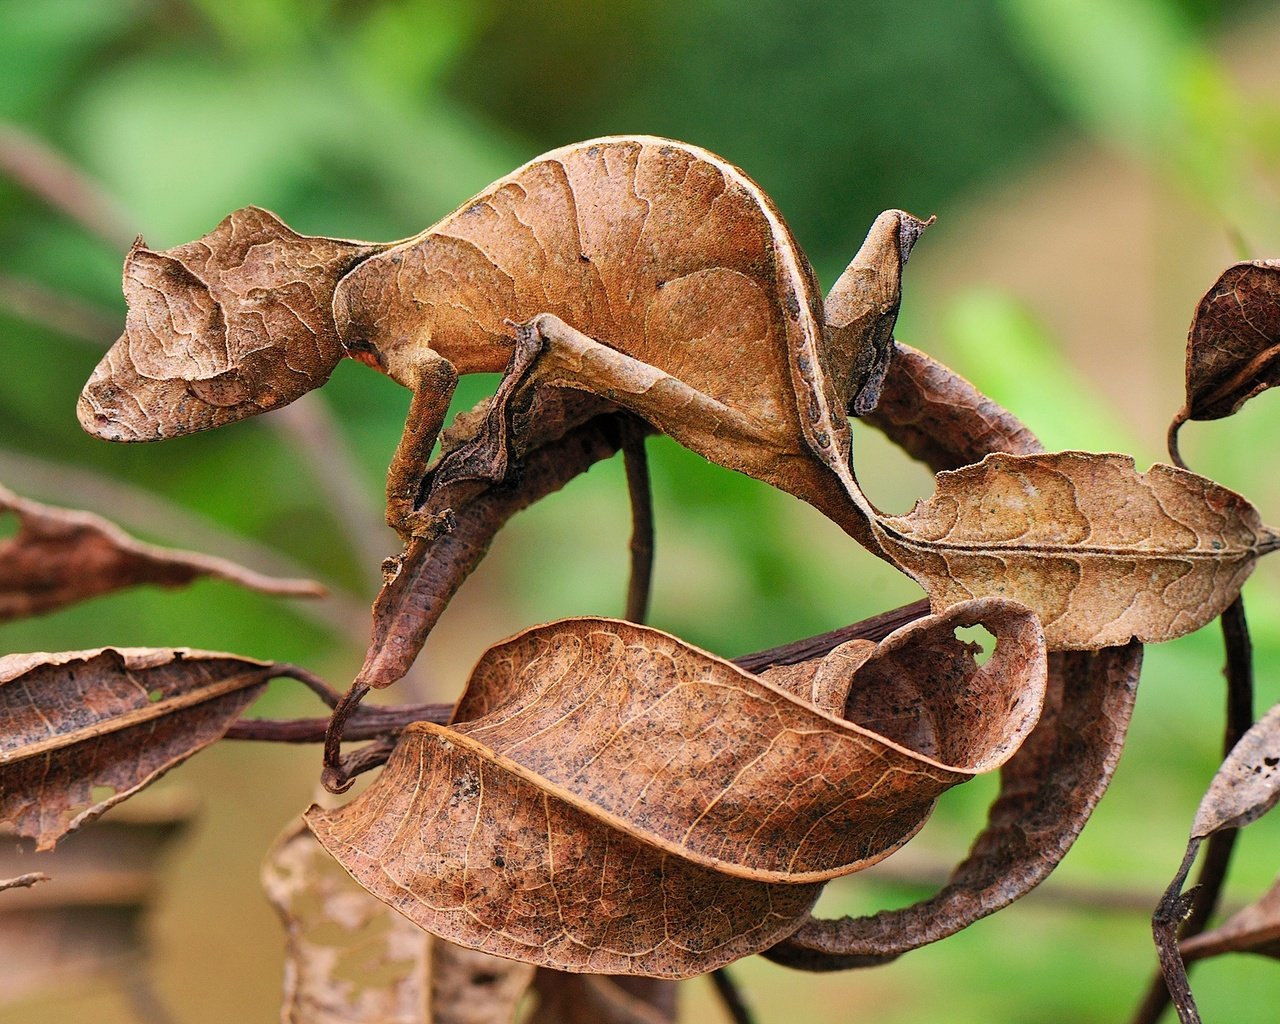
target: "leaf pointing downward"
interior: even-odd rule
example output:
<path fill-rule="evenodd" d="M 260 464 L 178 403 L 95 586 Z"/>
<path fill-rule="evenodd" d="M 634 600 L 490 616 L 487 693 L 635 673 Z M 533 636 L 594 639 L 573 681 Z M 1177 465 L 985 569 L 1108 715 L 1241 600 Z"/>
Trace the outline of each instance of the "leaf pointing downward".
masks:
<path fill-rule="evenodd" d="M 1180 418 L 1202 420 L 1218 419 L 1231 415 L 1249 399 L 1280 382 L 1280 261 L 1242 262 L 1226 269 L 1198 304 L 1188 336 L 1186 372 L 1186 406 Z"/>
<path fill-rule="evenodd" d="M 976 465 L 938 475 L 936 493 L 904 516 L 879 518 L 876 526 L 882 545 L 898 565 L 925 586 L 935 611 L 976 596 L 997 595 L 1024 603 L 1040 614 L 1050 649 L 1096 649 L 1129 641 L 1160 642 L 1191 632 L 1217 616 L 1234 599 L 1258 556 L 1280 547 L 1280 536 L 1262 524 L 1255 509 L 1239 495 L 1194 473 L 1159 464 L 1140 475 L 1128 456 L 1075 452 L 1021 456 L 993 454 Z"/>
<path fill-rule="evenodd" d="M 680 977 L 701 973 L 777 942 L 797 926 L 826 879 L 876 862 L 916 833 L 941 791 L 1005 760 L 1034 724 L 1043 694 L 1045 664 L 1038 626 L 1025 609 L 988 600 L 957 609 L 944 620 L 923 620 L 893 635 L 847 681 L 841 706 L 876 708 L 885 737 L 843 721 L 732 665 L 656 630 L 611 620 L 571 620 L 530 630 L 491 649 L 476 667 L 451 729 L 420 722 L 407 730 L 383 773 L 365 793 L 336 813 L 312 808 L 306 819 L 322 843 L 366 887 L 431 931 L 462 944 L 564 970 Z M 980 619 L 1001 639 L 992 658 L 981 669 L 943 673 L 909 686 L 897 678 L 911 643 Z M 862 674 L 880 672 L 895 685 L 867 682 L 863 696 Z"/>

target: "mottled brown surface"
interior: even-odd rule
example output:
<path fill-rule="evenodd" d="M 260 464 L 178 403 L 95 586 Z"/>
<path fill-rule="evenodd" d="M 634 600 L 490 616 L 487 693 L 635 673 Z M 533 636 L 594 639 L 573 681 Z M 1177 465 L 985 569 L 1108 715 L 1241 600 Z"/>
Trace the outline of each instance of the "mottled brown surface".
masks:
<path fill-rule="evenodd" d="M 490 650 L 475 669 L 453 728 L 419 724 L 407 730 L 383 773 L 363 795 L 335 813 L 312 808 L 307 820 L 323 844 L 369 889 L 436 934 L 486 950 L 568 970 L 678 977 L 701 973 L 774 943 L 792 929 L 818 893 L 817 882 L 876 862 L 916 832 L 941 790 L 1005 760 L 1035 723 L 1043 681 L 1044 655 L 1038 627 L 1023 611 L 999 602 L 976 602 L 943 621 L 915 623 L 886 640 L 844 683 L 856 693 L 864 671 L 878 693 L 848 701 L 895 731 L 883 737 L 833 717 L 724 661 L 652 629 L 610 620 L 570 620 L 528 631 Z M 896 680 L 912 642 L 982 620 L 1002 641 L 982 669 L 936 673 L 914 684 Z M 928 755 L 904 745 L 922 734 L 916 719 L 926 721 Z M 918 697 L 915 716 L 904 716 L 903 702 Z M 848 664 L 834 651 L 831 664 Z"/>
<path fill-rule="evenodd" d="M 280 579 L 265 576 L 221 558 L 146 544 L 133 539 L 109 521 L 90 513 L 52 507 L 22 498 L 0 485 L 0 517 L 10 513 L 18 518 L 19 532 L 0 542 L 0 622 L 41 613 L 122 588 L 142 584 L 176 587 L 203 577 L 219 578 L 265 593 L 284 596 L 321 596 L 326 591 L 313 581 Z"/>
<path fill-rule="evenodd" d="M 1280 537 L 1261 522 L 1255 509 L 1238 494 L 1190 472 L 1159 464 L 1140 475 L 1128 456 L 1074 452 L 1023 456 L 993 454 L 976 466 L 938 474 L 936 493 L 904 516 L 881 518 L 876 524 L 884 550 L 928 591 L 935 610 L 975 596 L 997 595 L 1026 604 L 1040 614 L 1050 649 L 1096 649 L 1137 639 L 1155 643 L 1183 635 L 1211 621 L 1234 599 L 1259 556 L 1280 546 Z"/>
<path fill-rule="evenodd" d="M 10 824 L 21 835 L 35 837 L 39 849 L 50 849 L 60 837 L 82 826 L 217 739 L 263 690 L 273 671 L 269 664 L 227 655 L 183 649 L 104 649 L 91 651 L 10 655 L 0 658 L 0 823 Z M 113 793 L 101 799 L 94 789 L 108 786 Z"/>

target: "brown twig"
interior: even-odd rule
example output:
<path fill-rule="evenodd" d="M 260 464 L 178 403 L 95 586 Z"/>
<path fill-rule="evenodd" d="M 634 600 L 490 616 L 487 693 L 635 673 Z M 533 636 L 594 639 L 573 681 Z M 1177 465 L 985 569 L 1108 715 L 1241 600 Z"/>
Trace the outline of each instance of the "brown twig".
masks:
<path fill-rule="evenodd" d="M 127 213 L 123 206 L 103 188 L 71 163 L 45 141 L 13 124 L 0 123 L 0 173 L 62 213 L 115 249 L 128 249 L 137 233 L 128 227 L 137 220 Z"/>
<path fill-rule="evenodd" d="M 120 317 L 98 305 L 35 281 L 0 274 L 0 307 L 21 320 L 44 327 L 72 339 L 98 347 L 104 347 L 120 330 Z"/>
<path fill-rule="evenodd" d="M 887 611 L 829 632 L 732 659 L 736 665 L 750 672 L 757 673 L 774 666 L 795 664 L 826 654 L 841 644 L 853 639 L 882 640 L 895 630 L 928 614 L 930 609 L 928 599 L 921 600 Z"/>
<path fill-rule="evenodd" d="M 625 619 L 642 624 L 646 619 L 650 598 L 654 550 L 654 527 L 652 499 L 645 443 L 646 431 L 635 429 L 628 421 L 623 427 L 622 450 L 632 514 L 632 531 L 630 539 L 630 572 L 626 602 Z"/>
<path fill-rule="evenodd" d="M 1238 833 L 1236 829 L 1224 829 L 1212 834 L 1205 844 L 1205 855 L 1183 919 L 1179 917 L 1175 942 L 1165 943 L 1174 947 L 1172 955 L 1161 947 L 1161 972 L 1153 977 L 1133 1018 L 1133 1024 L 1155 1024 L 1173 998 L 1182 1020 L 1188 1020 L 1181 1002 L 1183 988 L 1188 999 L 1191 991 L 1185 975 L 1191 965 L 1184 965 L 1176 951 L 1176 944 L 1204 930 L 1218 905 L 1225 882 Z M 1252 649 L 1242 597 L 1238 596 L 1221 615 L 1226 661 L 1225 674 L 1227 685 L 1226 716 L 1222 756 L 1227 756 L 1254 721 L 1254 689 Z M 1172 966 L 1171 956 L 1177 957 L 1179 967 Z"/>
<path fill-rule="evenodd" d="M 348 720 L 343 739 L 354 741 L 387 738 L 400 732 L 408 725 L 421 720 L 445 725 L 448 721 L 452 711 L 452 704 L 425 704 L 421 705 L 400 705 L 381 708 L 360 708 L 361 713 Z M 329 724 L 329 718 L 282 719 L 241 719 L 231 726 L 224 738 L 237 740 L 294 743 L 320 743 L 325 741 Z"/>
<path fill-rule="evenodd" d="M 709 977 L 731 1021 L 735 1024 L 754 1024 L 754 1016 L 745 1002 L 737 985 L 726 968 L 720 968 L 710 973 Z"/>

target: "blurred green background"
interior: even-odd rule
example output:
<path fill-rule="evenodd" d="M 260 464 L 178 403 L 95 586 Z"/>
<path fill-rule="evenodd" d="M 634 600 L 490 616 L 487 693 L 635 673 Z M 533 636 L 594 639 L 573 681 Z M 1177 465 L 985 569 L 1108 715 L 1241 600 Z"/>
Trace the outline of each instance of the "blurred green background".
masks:
<path fill-rule="evenodd" d="M 408 393 L 352 363 L 292 411 L 156 446 L 108 446 L 81 435 L 72 411 L 79 388 L 123 321 L 119 264 L 134 233 L 159 249 L 190 240 L 248 202 L 269 207 L 302 232 L 384 240 L 413 234 L 537 152 L 600 134 L 656 133 L 693 141 L 740 165 L 773 196 L 826 284 L 835 279 L 880 208 L 939 215 L 909 266 L 898 337 L 947 361 L 1025 420 L 1049 447 L 1131 451 L 1142 465 L 1163 457 L 1164 426 L 1181 402 L 1183 339 L 1196 300 L 1230 261 L 1280 254 L 1280 15 L 1272 4 L 1206 0 L 1005 0 L 817 3 L 813 0 L 429 3 L 286 0 L 0 0 L 0 480 L 24 495 L 101 512 L 149 539 L 317 576 L 336 591 L 324 610 L 285 605 L 210 582 L 177 593 L 139 589 L 0 630 L 0 652 L 179 643 L 302 663 L 343 687 L 360 663 L 379 558 L 396 548 L 381 522 L 381 482 L 407 409 Z M 1125 1020 L 1155 963 L 1145 913 L 1176 867 L 1196 803 L 1217 763 L 1222 700 L 1220 640 L 1214 628 L 1149 652 L 1132 737 L 1112 790 L 1064 867 L 1035 895 L 955 938 L 875 970 L 811 977 L 752 959 L 735 969 L 763 1022 Z M 659 533 L 653 623 L 730 656 L 832 628 L 918 597 L 914 586 L 798 503 L 657 440 L 650 443 Z M 311 799 L 319 751 L 225 743 L 181 770 L 175 780 L 200 792 L 204 814 L 164 873 L 153 921 L 155 987 L 179 1022 L 275 1019 L 283 938 L 256 887 L 256 865 L 272 836 Z M 485 646 L 522 627 L 572 613 L 621 614 L 628 519 L 621 466 L 604 464 L 512 523 L 446 615 L 400 697 L 450 699 Z M 950 793 L 921 837 L 882 867 L 830 886 L 822 908 L 841 913 L 906 902 L 965 849 L 995 788 L 985 779 Z M 1274 466 L 1280 402 L 1265 396 L 1233 420 L 1185 428 L 1182 449 L 1192 467 L 1246 493 L 1272 522 L 1280 517 L 1280 477 Z M 1206 1020 L 1267 1021 L 1280 1003 L 1280 975 L 1265 962 L 1236 958 L 1202 964 L 1194 978 Z M 931 490 L 930 476 L 865 429 L 854 431 L 858 474 L 879 506 L 898 512 Z M 1280 698 L 1280 567 L 1264 563 L 1245 591 L 1257 646 L 1260 710 Z M 101 979 L 0 1011 L 14 1021 L 131 1020 L 120 986 Z M 1272 881 L 1280 823 L 1264 819 L 1244 836 L 1229 900 L 1242 903 Z M 280 689 L 264 701 L 268 714 L 319 714 L 310 699 Z M 684 1020 L 717 1019 L 708 986 L 687 985 Z M 494 381 L 467 381 L 458 402 L 470 406 Z"/>

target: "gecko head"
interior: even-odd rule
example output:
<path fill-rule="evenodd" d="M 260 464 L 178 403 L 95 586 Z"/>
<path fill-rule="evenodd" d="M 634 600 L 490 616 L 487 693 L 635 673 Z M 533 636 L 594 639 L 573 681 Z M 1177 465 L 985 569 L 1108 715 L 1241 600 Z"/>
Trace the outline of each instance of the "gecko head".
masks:
<path fill-rule="evenodd" d="M 288 403 L 324 383 L 344 353 L 333 318 L 332 296 L 344 274 L 381 247 L 364 243 L 299 235 L 266 210 L 250 206 L 229 215 L 212 232 L 193 242 L 169 250 L 152 251 L 139 238 L 124 261 L 124 291 L 128 304 L 125 330 L 94 371 L 79 400 L 77 413 L 85 431 L 113 442 L 157 440 L 223 425 Z"/>

